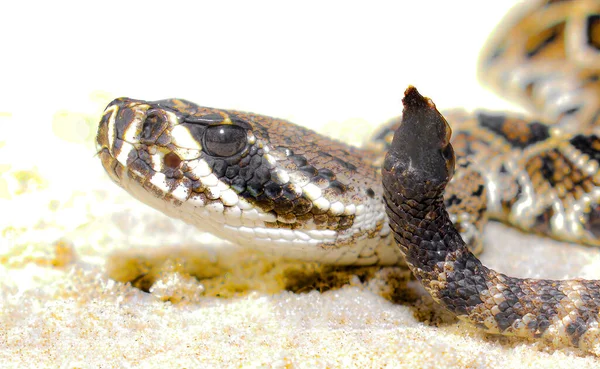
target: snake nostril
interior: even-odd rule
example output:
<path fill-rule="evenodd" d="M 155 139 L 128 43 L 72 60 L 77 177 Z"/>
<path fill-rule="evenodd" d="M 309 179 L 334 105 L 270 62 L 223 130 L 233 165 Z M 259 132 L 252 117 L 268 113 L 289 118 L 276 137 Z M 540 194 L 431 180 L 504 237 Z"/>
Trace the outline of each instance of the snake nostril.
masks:
<path fill-rule="evenodd" d="M 147 112 L 145 120 L 143 124 L 142 131 L 142 138 L 145 140 L 155 142 L 162 133 L 167 127 L 167 121 L 168 119 L 165 113 L 162 109 L 152 109 Z"/>

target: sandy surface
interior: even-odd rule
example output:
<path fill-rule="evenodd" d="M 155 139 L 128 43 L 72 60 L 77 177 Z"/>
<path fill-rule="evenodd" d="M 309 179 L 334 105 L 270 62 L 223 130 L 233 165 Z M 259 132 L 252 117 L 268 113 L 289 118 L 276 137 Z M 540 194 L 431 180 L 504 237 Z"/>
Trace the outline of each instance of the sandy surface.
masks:
<path fill-rule="evenodd" d="M 105 177 L 92 145 L 95 121 L 108 96 L 98 95 L 91 102 L 93 114 L 57 113 L 46 131 L 32 138 L 28 147 L 7 139 L 0 144 L 0 285 L 0 367 L 277 367 L 344 368 L 348 367 L 491 368 L 505 367 L 536 368 L 600 367 L 594 354 L 563 347 L 555 348 L 539 343 L 487 335 L 441 312 L 408 278 L 405 271 L 393 268 L 375 269 L 334 270 L 310 264 L 286 262 L 228 245 L 136 202 Z M 484 263 L 510 275 L 561 278 L 571 277 L 600 278 L 600 252 L 594 249 L 544 240 L 493 224 L 487 230 Z M 3 114 L 0 121 L 16 137 L 28 134 L 18 115 Z M 47 155 L 33 157 L 32 148 Z"/>

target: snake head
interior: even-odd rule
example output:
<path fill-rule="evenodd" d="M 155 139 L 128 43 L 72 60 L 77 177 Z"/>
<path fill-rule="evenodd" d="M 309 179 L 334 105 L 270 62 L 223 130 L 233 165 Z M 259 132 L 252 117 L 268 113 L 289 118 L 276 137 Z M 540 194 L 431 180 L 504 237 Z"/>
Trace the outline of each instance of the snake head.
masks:
<path fill-rule="evenodd" d="M 256 139 L 249 124 L 222 110 L 202 107 L 181 99 L 158 100 L 150 102 L 126 98 L 117 98 L 107 106 L 99 124 L 96 140 L 99 156 L 106 171 L 113 181 L 139 200 L 176 218 L 183 211 L 199 219 L 184 219 L 189 222 L 202 224 L 206 230 L 213 231 L 212 227 L 220 223 L 211 217 L 211 213 L 223 214 L 226 207 L 236 205 L 240 199 L 233 189 L 231 183 L 223 183 L 219 177 L 227 178 L 231 168 L 252 157 L 252 150 L 256 151 Z M 203 211 L 197 212 L 181 209 L 187 201 Z"/>
<path fill-rule="evenodd" d="M 322 136 L 284 120 L 251 113 L 203 107 L 181 99 L 171 99 L 150 102 L 119 97 L 108 105 L 101 119 L 96 140 L 99 156 L 105 169 L 113 181 L 139 200 L 173 217 L 181 219 L 203 230 L 237 243 L 278 252 L 301 259 L 326 261 L 330 263 L 346 264 L 355 262 L 362 247 L 367 249 L 389 233 L 383 207 L 379 178 L 366 153 Z M 379 256 L 365 252 L 367 263 L 373 263 Z"/>
<path fill-rule="evenodd" d="M 435 185 L 448 183 L 454 172 L 455 158 L 454 151 L 450 143 L 451 129 L 444 117 L 439 113 L 431 99 L 423 97 L 414 86 L 408 86 L 403 101 L 404 108 L 402 122 L 395 134 L 389 151 L 384 162 L 384 172 L 393 172 L 404 177 L 410 178 L 413 183 L 430 183 Z"/>
<path fill-rule="evenodd" d="M 189 169 L 189 165 L 202 156 L 223 160 L 230 163 L 239 160 L 249 149 L 255 140 L 251 132 L 251 127 L 242 120 L 237 120 L 220 110 L 200 107 L 184 100 L 174 99 L 149 102 L 126 98 L 118 98 L 108 105 L 100 122 L 97 137 L 99 153 L 105 167 L 115 182 L 121 184 L 119 172 L 107 167 L 107 164 L 114 165 L 118 164 L 127 168 L 134 174 L 161 184 L 168 178 L 182 178 L 183 172 Z"/>

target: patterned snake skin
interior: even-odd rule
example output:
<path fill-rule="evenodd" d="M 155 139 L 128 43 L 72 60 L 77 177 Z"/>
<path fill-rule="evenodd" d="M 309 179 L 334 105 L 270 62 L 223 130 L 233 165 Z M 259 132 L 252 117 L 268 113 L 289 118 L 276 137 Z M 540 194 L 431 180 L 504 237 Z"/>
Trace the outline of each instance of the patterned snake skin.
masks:
<path fill-rule="evenodd" d="M 499 92 L 526 104 L 536 119 L 525 119 L 500 113 L 450 111 L 444 115 L 453 128 L 452 141 L 456 155 L 456 174 L 448 160 L 439 169 L 418 153 L 412 164 L 435 172 L 418 185 L 401 164 L 386 162 L 385 178 L 392 229 L 386 214 L 381 169 L 385 152 L 390 149 L 405 159 L 415 153 L 412 146 L 432 134 L 414 125 L 415 142 L 403 149 L 391 140 L 404 118 L 394 118 L 373 135 L 364 148 L 351 147 L 289 122 L 257 114 L 202 107 L 185 100 L 171 99 L 151 102 L 125 98 L 116 99 L 108 105 L 99 124 L 97 143 L 102 164 L 113 181 L 144 203 L 235 243 L 297 259 L 344 265 L 400 265 L 406 261 L 436 299 L 459 315 L 493 332 L 545 338 L 582 347 L 591 344 L 598 334 L 598 283 L 583 281 L 534 281 L 511 278 L 486 269 L 463 246 L 478 254 L 482 249 L 481 234 L 488 217 L 528 231 L 561 240 L 600 246 L 600 139 L 593 133 L 600 122 L 600 4 L 596 1 L 536 1 L 510 15 L 485 47 L 480 64 L 480 77 Z M 443 135 L 431 141 L 432 150 L 449 149 L 450 129 L 433 122 L 425 124 Z M 414 107 L 430 109 L 432 105 L 414 98 Z M 392 184 L 390 175 L 414 182 Z M 406 125 L 399 132 L 408 136 Z"/>
<path fill-rule="evenodd" d="M 455 155 L 450 141 L 451 129 L 447 122 L 437 110 L 431 100 L 423 98 L 412 86 L 405 93 L 403 121 L 395 135 L 382 169 L 386 209 L 395 238 L 412 272 L 434 299 L 459 317 L 493 333 L 545 339 L 554 343 L 590 348 L 597 344 L 600 337 L 599 319 L 600 303 L 600 281 L 576 280 L 557 281 L 513 278 L 487 268 L 471 253 L 452 223 L 444 205 L 443 192 L 455 169 Z"/>

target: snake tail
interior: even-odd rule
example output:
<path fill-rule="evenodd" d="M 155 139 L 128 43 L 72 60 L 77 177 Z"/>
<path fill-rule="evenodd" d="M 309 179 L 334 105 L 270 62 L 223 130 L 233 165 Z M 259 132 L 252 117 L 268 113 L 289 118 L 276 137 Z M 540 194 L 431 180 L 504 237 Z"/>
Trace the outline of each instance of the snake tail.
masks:
<path fill-rule="evenodd" d="M 568 280 L 525 279 L 511 277 L 487 268 L 469 251 L 445 209 L 443 196 L 446 185 L 453 175 L 455 158 L 450 140 L 451 128 L 430 99 L 422 97 L 412 85 L 405 91 L 403 119 L 395 134 L 382 169 L 385 203 L 395 240 L 413 273 L 435 300 L 462 320 L 467 321 L 491 333 L 547 340 L 557 346 L 573 346 L 585 349 L 593 348 L 599 338 L 600 281 L 578 279 Z"/>

